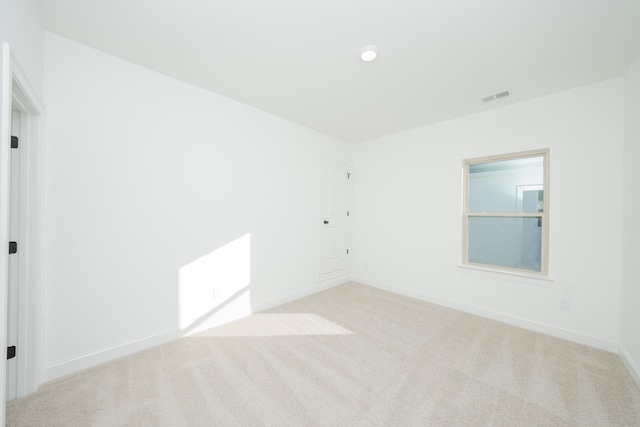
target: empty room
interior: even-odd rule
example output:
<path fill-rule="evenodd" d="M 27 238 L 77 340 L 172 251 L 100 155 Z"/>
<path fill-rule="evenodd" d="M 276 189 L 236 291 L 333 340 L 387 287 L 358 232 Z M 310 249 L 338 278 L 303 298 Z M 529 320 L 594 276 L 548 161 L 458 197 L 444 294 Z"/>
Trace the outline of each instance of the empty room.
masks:
<path fill-rule="evenodd" d="M 8 357 L 0 376 L 0 420 L 13 426 L 640 426 L 640 137 L 640 3 L 636 0 L 496 0 L 400 1 L 0 0 L 0 246 L 9 248 L 0 261 L 0 336 Z"/>

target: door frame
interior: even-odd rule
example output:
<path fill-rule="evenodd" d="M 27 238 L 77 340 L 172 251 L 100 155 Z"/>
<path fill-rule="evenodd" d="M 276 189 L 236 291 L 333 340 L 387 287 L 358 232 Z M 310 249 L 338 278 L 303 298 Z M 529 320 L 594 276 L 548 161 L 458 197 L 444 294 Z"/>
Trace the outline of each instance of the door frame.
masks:
<path fill-rule="evenodd" d="M 10 137 L 11 119 L 11 81 L 10 54 L 9 45 L 3 42 L 0 47 L 0 254 L 4 254 L 0 258 L 0 308 L 7 308 L 8 268 L 8 256 L 6 251 L 8 247 L 9 237 L 8 205 L 10 192 L 9 181 L 10 177 L 9 170 Z M 6 363 L 2 363 L 0 370 L 0 418 L 3 425 L 5 420 L 6 378 Z M 0 315 L 0 354 L 6 349 L 7 339 L 7 313 L 4 309 L 4 315 Z"/>
<path fill-rule="evenodd" d="M 20 137 L 20 222 L 18 248 L 20 255 L 19 261 L 18 302 L 18 309 L 17 368 L 17 397 L 21 397 L 36 391 L 42 382 L 43 374 L 43 288 L 42 284 L 43 252 L 44 161 L 44 135 L 45 109 L 15 57 L 10 52 L 9 43 L 2 42 L 2 99 L 0 99 L 0 154 L 9 151 L 11 125 L 10 118 L 11 110 L 15 109 L 21 112 Z M 0 248 L 8 246 L 8 199 L 9 179 L 8 170 L 4 166 L 8 159 L 1 155 L 2 172 L 0 176 L 0 234 Z M 2 403 L 2 416 L 4 416 L 6 393 L 6 362 L 0 376 L 0 396 Z M 0 284 L 4 288 L 0 301 L 6 308 L 6 258 L 2 256 Z M 7 311 L 0 319 L 0 344 L 6 349 Z M 10 82 L 7 88 L 6 72 L 10 77 Z M 5 117 L 9 119 L 5 124 Z"/>

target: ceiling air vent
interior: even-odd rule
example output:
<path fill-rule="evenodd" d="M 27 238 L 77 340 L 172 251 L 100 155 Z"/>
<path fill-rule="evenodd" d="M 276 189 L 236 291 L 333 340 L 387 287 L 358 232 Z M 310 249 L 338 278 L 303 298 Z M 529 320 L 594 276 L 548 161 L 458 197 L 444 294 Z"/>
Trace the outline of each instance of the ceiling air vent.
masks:
<path fill-rule="evenodd" d="M 504 92 L 500 92 L 493 95 L 487 96 L 482 98 L 483 103 L 486 103 L 492 101 L 510 96 L 510 92 L 508 91 L 502 91 Z"/>

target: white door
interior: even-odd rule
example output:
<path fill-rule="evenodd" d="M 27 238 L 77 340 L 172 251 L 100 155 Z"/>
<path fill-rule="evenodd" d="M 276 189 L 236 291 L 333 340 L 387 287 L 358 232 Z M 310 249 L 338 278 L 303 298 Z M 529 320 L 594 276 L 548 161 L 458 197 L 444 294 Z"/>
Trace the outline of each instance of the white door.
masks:
<path fill-rule="evenodd" d="M 332 277 L 347 273 L 349 269 L 350 214 L 351 178 L 349 164 L 331 159 L 323 159 L 322 166 L 322 180 L 323 192 L 321 222 L 320 275 L 321 279 Z"/>
<path fill-rule="evenodd" d="M 10 182 L 9 229 L 9 240 L 17 243 L 19 249 L 16 253 L 9 255 L 8 276 L 9 284 L 7 298 L 7 348 L 17 346 L 18 336 L 18 316 L 19 262 L 20 250 L 23 243 L 19 241 L 20 223 L 19 225 L 20 199 L 19 185 L 20 181 L 20 160 L 19 155 L 20 149 L 11 148 L 10 153 L 11 161 Z M 6 401 L 17 399 L 17 357 L 7 359 L 6 384 Z M 18 147 L 20 140 L 20 113 L 16 110 L 12 110 L 11 117 L 11 136 L 18 138 Z"/>

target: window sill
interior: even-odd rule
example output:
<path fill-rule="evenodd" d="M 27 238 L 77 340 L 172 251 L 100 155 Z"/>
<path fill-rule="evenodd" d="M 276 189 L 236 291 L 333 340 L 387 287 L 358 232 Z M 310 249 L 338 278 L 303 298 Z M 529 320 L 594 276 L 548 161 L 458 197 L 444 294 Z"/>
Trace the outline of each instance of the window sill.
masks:
<path fill-rule="evenodd" d="M 510 271 L 495 269 L 488 267 L 478 266 L 472 265 L 458 264 L 459 269 L 467 270 L 466 273 L 479 275 L 480 276 L 504 280 L 515 281 L 538 286 L 549 287 L 555 280 L 547 276 L 534 274 L 529 274 L 522 272 Z"/>

